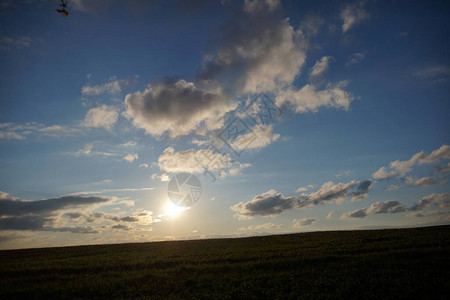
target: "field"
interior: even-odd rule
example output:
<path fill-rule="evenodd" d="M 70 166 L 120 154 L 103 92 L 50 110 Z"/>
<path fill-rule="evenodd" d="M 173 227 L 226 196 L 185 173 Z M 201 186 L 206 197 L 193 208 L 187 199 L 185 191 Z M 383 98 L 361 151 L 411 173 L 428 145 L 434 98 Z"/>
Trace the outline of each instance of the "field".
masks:
<path fill-rule="evenodd" d="M 73 298 L 114 298 L 137 299 L 149 298 L 190 299 L 204 298 L 213 299 L 239 299 L 356 298 L 360 299 L 371 298 L 443 299 L 450 294 L 450 226 L 383 230 L 321 232 L 232 239 L 221 239 L 106 245 L 0 251 L 0 299 L 19 299 L 45 298 L 50 299 Z"/>

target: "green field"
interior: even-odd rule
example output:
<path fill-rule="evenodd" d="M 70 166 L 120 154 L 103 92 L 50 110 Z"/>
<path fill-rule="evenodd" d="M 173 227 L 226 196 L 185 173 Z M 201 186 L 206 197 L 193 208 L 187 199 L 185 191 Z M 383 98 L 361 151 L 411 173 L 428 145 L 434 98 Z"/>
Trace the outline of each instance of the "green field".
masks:
<path fill-rule="evenodd" d="M 184 299 L 205 298 L 243 299 L 278 298 L 282 299 L 311 298 L 376 298 L 447 299 L 450 294 L 450 225 L 411 229 L 320 232 L 231 239 L 219 239 L 69 247 L 0 251 L 0 299 L 10 299 L 45 298 L 50 299 L 73 298 L 124 298 L 129 299 L 152 298 Z"/>

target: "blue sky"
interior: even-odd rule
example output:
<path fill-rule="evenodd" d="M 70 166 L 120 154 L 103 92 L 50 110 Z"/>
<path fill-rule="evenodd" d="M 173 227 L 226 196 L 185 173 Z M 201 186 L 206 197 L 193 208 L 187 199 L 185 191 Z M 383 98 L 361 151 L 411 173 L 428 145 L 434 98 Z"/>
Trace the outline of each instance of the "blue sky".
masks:
<path fill-rule="evenodd" d="M 450 68 L 448 3 L 444 1 L 288 1 L 266 0 L 242 1 L 69 1 L 69 17 L 62 17 L 55 11 L 59 1 L 3 1 L 1 5 L 0 57 L 0 249 L 175 239 L 241 236 L 307 231 L 435 225 L 449 223 L 450 189 L 448 181 L 450 155 L 449 92 Z M 194 206 L 182 211 L 170 205 L 167 193 L 167 182 L 180 172 L 195 174 L 202 184 L 202 196 Z M 238 124 L 239 135 L 225 137 L 226 130 Z M 264 104 L 279 113 L 268 117 Z"/>

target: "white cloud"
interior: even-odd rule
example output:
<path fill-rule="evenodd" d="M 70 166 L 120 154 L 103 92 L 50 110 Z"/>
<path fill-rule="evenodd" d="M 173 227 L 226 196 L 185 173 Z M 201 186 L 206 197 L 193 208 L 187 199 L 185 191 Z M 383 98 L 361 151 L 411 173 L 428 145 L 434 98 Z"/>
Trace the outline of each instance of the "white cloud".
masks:
<path fill-rule="evenodd" d="M 285 86 L 291 85 L 304 63 L 306 58 L 307 39 L 303 31 L 294 29 L 290 24 L 288 19 L 283 19 L 276 8 L 279 6 L 279 1 L 269 1 L 246 1 L 244 8 L 248 14 L 241 14 L 235 17 L 232 22 L 223 28 L 223 34 L 216 53 L 208 55 L 198 76 L 199 81 L 210 83 L 215 80 L 219 81 L 221 86 L 225 87 L 227 91 L 234 95 L 241 95 L 246 93 L 269 92 Z"/>
<path fill-rule="evenodd" d="M 317 219 L 309 218 L 303 218 L 301 219 L 294 219 L 292 223 L 293 223 L 292 227 L 294 228 L 298 228 L 311 225 L 312 224 L 317 221 L 315 220 Z"/>
<path fill-rule="evenodd" d="M 87 96 L 97 96 L 103 94 L 107 94 L 114 95 L 120 93 L 124 87 L 129 86 L 135 85 L 137 82 L 139 77 L 136 75 L 134 75 L 125 79 L 118 79 L 114 76 L 109 79 L 106 83 L 98 85 L 87 85 L 82 87 L 82 95 Z"/>
<path fill-rule="evenodd" d="M 142 163 L 138 166 L 143 168 L 147 168 L 150 166 L 146 163 Z"/>
<path fill-rule="evenodd" d="M 326 219 L 330 219 L 334 216 L 336 212 L 335 211 L 331 211 L 331 213 L 330 211 L 326 217 Z"/>
<path fill-rule="evenodd" d="M 324 56 L 319 60 L 318 60 L 310 70 L 309 76 L 311 77 L 309 78 L 315 78 L 320 77 L 328 70 L 330 62 L 331 62 L 335 59 L 331 56 Z"/>
<path fill-rule="evenodd" d="M 183 80 L 175 82 L 165 82 L 152 86 L 148 86 L 144 92 L 137 92 L 126 96 L 125 101 L 127 117 L 132 119 L 133 125 L 138 128 L 144 129 L 147 133 L 156 136 L 161 136 L 167 132 L 173 138 L 180 136 L 189 134 L 202 128 L 209 130 L 219 129 L 223 124 L 223 118 L 226 113 L 235 109 L 238 105 L 228 97 L 220 92 L 220 90 L 208 91 L 197 88 L 194 83 L 187 82 Z"/>
<path fill-rule="evenodd" d="M 396 190 L 400 187 L 397 185 L 390 185 L 387 189 L 387 191 L 391 191 Z"/>
<path fill-rule="evenodd" d="M 239 136 L 234 140 L 230 144 L 233 149 L 238 152 L 244 150 L 259 149 L 264 148 L 270 144 L 278 140 L 280 136 L 279 134 L 275 134 L 271 131 L 273 131 L 273 125 L 259 124 L 253 127 L 250 132 Z"/>
<path fill-rule="evenodd" d="M 176 152 L 173 147 L 167 147 L 158 158 L 158 165 L 161 170 L 170 173 L 186 172 L 189 173 L 203 173 L 206 166 L 210 172 L 217 173 L 222 176 L 239 174 L 242 169 L 251 165 L 249 164 L 240 163 L 232 160 L 229 154 L 214 153 L 211 149 L 204 149 L 196 150 L 192 149 L 183 151 Z"/>
<path fill-rule="evenodd" d="M 118 118 L 118 114 L 117 109 L 113 106 L 102 105 L 102 106 L 94 108 L 89 109 L 86 115 L 84 120 L 81 124 L 81 126 L 86 127 L 103 128 L 110 131 L 116 122 Z"/>
<path fill-rule="evenodd" d="M 276 98 L 276 104 L 282 107 L 284 103 L 288 103 L 292 105 L 294 110 L 296 113 L 317 112 L 319 108 L 324 107 L 348 110 L 351 102 L 355 99 L 353 95 L 342 89 L 349 83 L 346 81 L 342 81 L 335 84 L 327 84 L 325 88 L 321 89 L 312 84 L 307 84 L 298 90 L 291 89 L 287 89 L 279 92 Z"/>
<path fill-rule="evenodd" d="M 369 14 L 367 13 L 363 7 L 365 3 L 365 1 L 359 1 L 358 3 L 352 4 L 348 4 L 343 7 L 340 13 L 340 17 L 343 23 L 342 26 L 342 30 L 344 33 L 346 32 L 359 23 L 368 18 L 369 18 Z"/>
<path fill-rule="evenodd" d="M 417 153 L 412 156 L 409 160 L 403 161 L 397 160 L 390 163 L 389 168 L 383 167 L 378 170 L 372 174 L 373 179 L 381 180 L 397 176 L 404 175 L 412 170 L 412 166 L 419 164 L 428 164 L 435 163 L 443 159 L 450 159 L 450 146 L 446 145 L 442 145 L 440 148 L 435 150 L 428 155 L 423 151 Z"/>
<path fill-rule="evenodd" d="M 128 154 L 122 158 L 124 159 L 122 160 L 125 160 L 131 163 L 136 160 L 138 160 L 138 154 L 136 153 L 132 154 Z"/>
<path fill-rule="evenodd" d="M 355 53 L 349 56 L 345 65 L 348 66 L 359 63 L 365 58 L 365 54 L 363 53 Z"/>

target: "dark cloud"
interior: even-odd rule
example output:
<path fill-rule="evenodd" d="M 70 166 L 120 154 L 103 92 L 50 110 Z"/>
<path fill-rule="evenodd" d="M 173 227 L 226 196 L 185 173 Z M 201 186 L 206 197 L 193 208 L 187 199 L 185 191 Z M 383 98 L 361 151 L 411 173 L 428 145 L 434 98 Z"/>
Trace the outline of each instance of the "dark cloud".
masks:
<path fill-rule="evenodd" d="M 364 218 L 371 214 L 379 214 L 394 213 L 398 213 L 407 211 L 407 208 L 403 204 L 398 201 L 392 200 L 388 200 L 383 202 L 376 202 L 372 204 L 369 208 L 364 208 L 345 213 L 341 217 L 341 219 L 356 218 Z"/>
<path fill-rule="evenodd" d="M 118 224 L 119 225 L 114 225 L 110 228 L 114 229 L 118 229 L 125 230 L 127 231 L 131 229 L 129 227 L 124 225 Z"/>
<path fill-rule="evenodd" d="M 63 210 L 84 207 L 84 208 L 96 205 L 110 202 L 113 198 L 107 197 L 73 196 L 63 196 L 56 198 L 31 201 L 27 201 L 8 196 L 6 193 L 0 192 L 0 230 L 22 230 L 45 231 L 71 232 L 78 233 L 93 233 L 98 232 L 89 227 L 61 227 L 57 226 L 55 216 Z M 79 219 L 84 214 L 77 212 L 69 212 L 62 215 L 70 219 Z"/>
<path fill-rule="evenodd" d="M 410 208 L 410 210 L 415 211 L 421 210 L 431 207 L 429 206 L 434 206 L 440 208 L 449 208 L 450 206 L 450 194 L 448 193 L 444 193 L 442 194 L 432 194 L 424 197 L 420 200 L 414 206 Z"/>
<path fill-rule="evenodd" d="M 309 194 L 303 194 L 299 196 L 293 196 L 289 197 L 275 191 L 274 189 L 260 195 L 255 196 L 251 201 L 245 202 L 241 202 L 231 207 L 231 209 L 237 213 L 234 215 L 242 219 L 249 218 L 256 216 L 267 216 L 274 217 L 286 210 L 297 208 L 302 208 L 322 204 L 328 202 L 335 201 L 339 203 L 345 202 L 349 196 L 364 198 L 371 187 L 372 182 L 369 180 L 359 183 L 354 180 L 348 183 L 338 183 L 328 182 L 323 184 L 320 189 Z M 356 188 L 356 191 L 351 191 Z"/>

